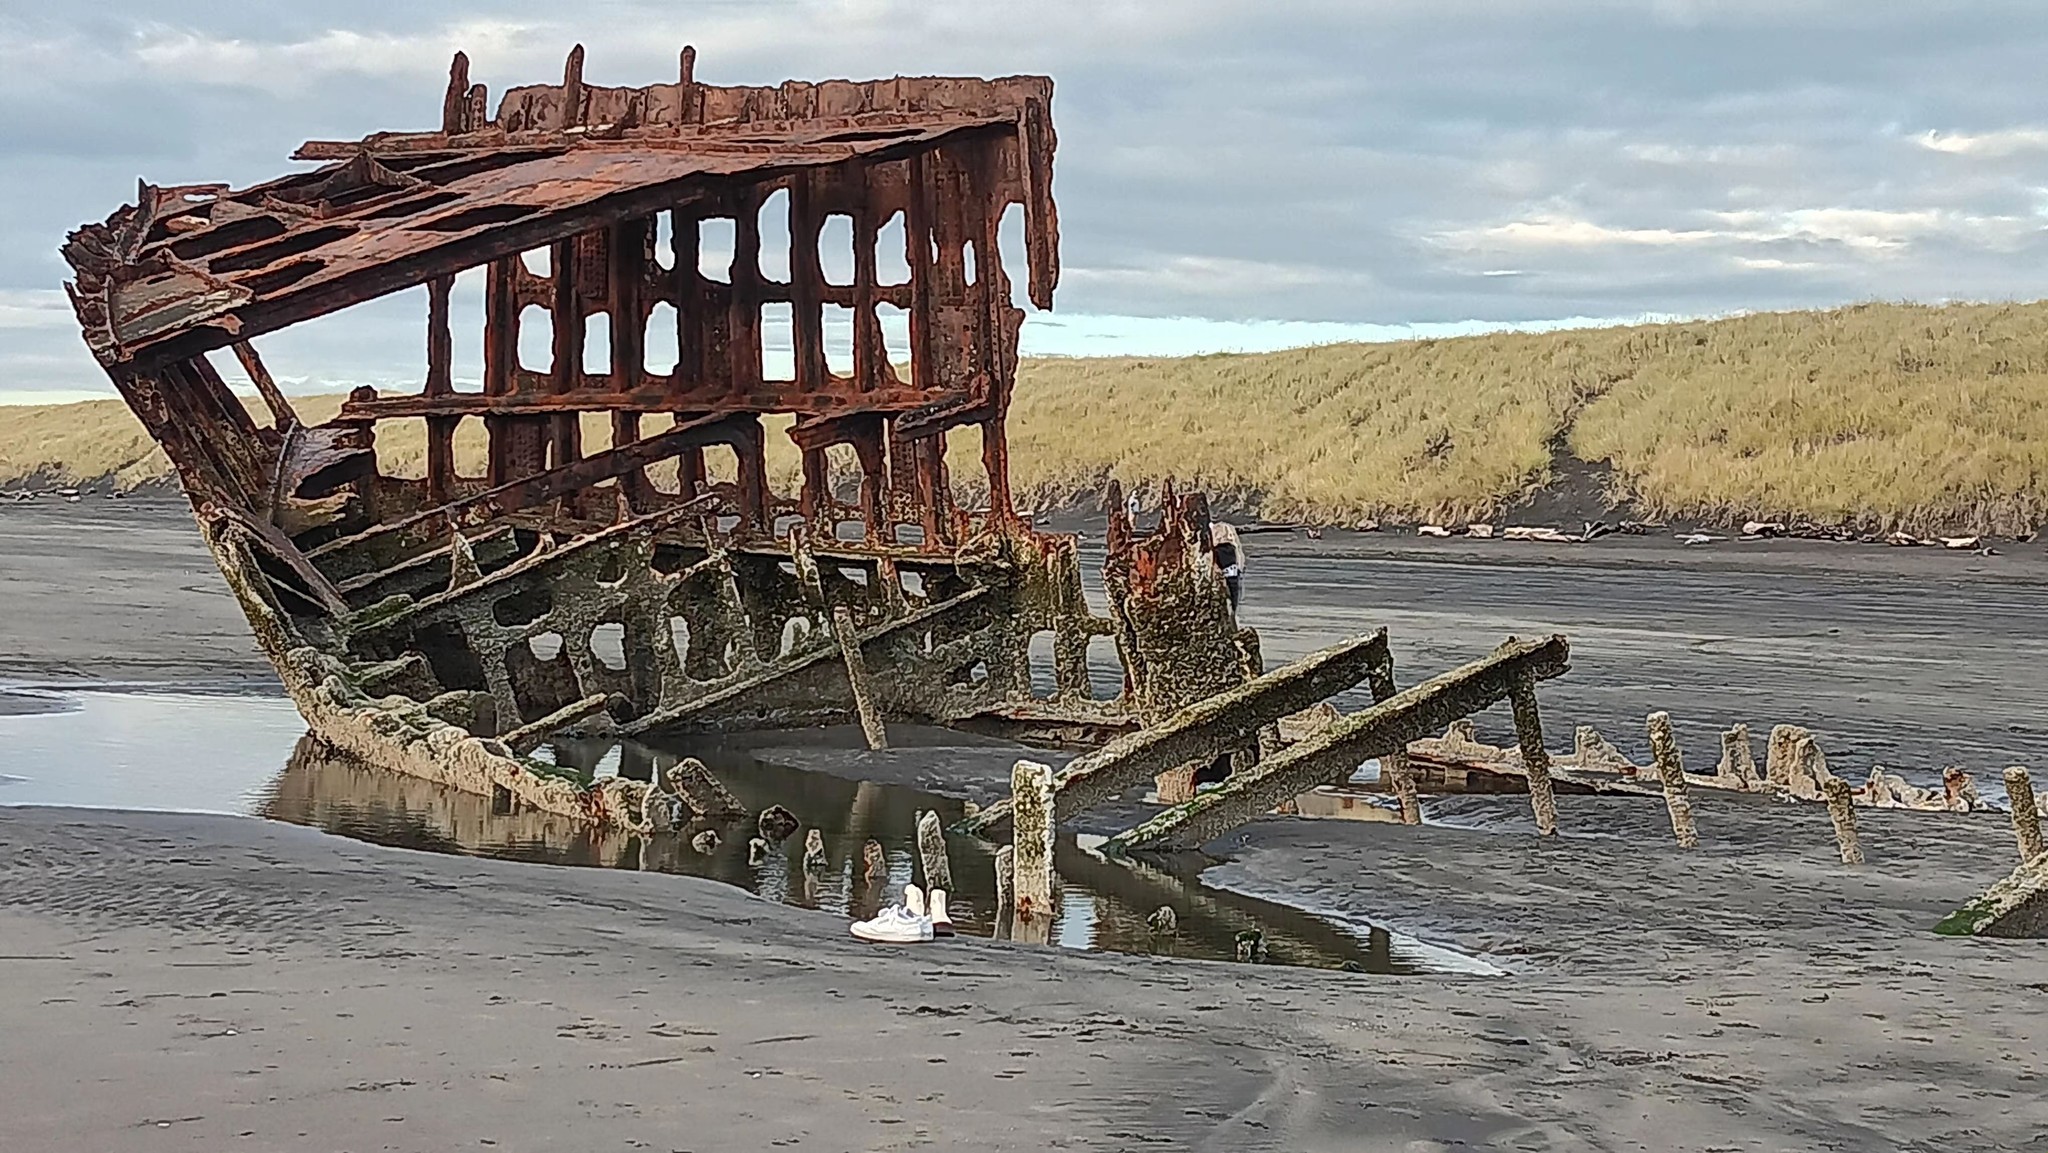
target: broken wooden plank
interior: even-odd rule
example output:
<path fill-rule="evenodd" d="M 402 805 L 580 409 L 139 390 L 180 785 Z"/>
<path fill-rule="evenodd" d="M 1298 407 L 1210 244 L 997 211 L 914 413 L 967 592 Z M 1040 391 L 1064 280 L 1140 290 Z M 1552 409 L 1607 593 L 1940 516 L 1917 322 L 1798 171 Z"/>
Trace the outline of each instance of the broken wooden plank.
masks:
<path fill-rule="evenodd" d="M 850 687 L 865 740 L 870 750 L 882 750 L 888 747 L 885 724 L 876 707 L 869 687 L 867 670 L 857 633 L 848 608 L 842 605 L 834 608 L 831 614 L 835 640 L 845 664 Z"/>
<path fill-rule="evenodd" d="M 1177 711 L 1158 725 L 1113 740 L 1098 751 L 1076 758 L 1056 777 L 1055 788 L 1062 813 L 1082 812 L 1116 799 L 1130 789 L 1180 764 L 1213 758 L 1254 738 L 1261 727 L 1359 684 L 1381 665 L 1391 665 L 1385 629 L 1355 637 Z M 980 835 L 999 834 L 1011 819 L 1008 803 L 998 802 L 962 824 L 960 830 Z"/>
<path fill-rule="evenodd" d="M 1252 770 L 1112 838 L 1103 846 L 1106 853 L 1193 849 L 1234 828 L 1267 813 L 1284 800 L 1319 786 L 1345 780 L 1366 760 L 1405 748 L 1407 743 L 1508 698 L 1521 678 L 1544 680 L 1561 675 L 1569 669 L 1569 646 L 1563 636 L 1540 640 L 1510 639 L 1488 656 L 1421 683 L 1363 711 L 1351 715 L 1312 738 L 1286 750 Z"/>

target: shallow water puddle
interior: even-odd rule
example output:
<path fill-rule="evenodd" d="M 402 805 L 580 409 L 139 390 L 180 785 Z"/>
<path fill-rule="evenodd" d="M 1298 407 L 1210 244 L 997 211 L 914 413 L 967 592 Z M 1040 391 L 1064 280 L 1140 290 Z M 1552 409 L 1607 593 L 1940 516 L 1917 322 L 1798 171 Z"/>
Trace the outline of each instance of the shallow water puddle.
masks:
<path fill-rule="evenodd" d="M 870 916 L 914 879 L 916 814 L 930 808 L 948 825 L 963 816 L 962 802 L 907 785 L 841 777 L 721 743 L 666 749 L 609 742 L 558 742 L 549 753 L 588 772 L 646 777 L 691 751 L 703 758 L 752 811 L 780 803 L 825 839 L 825 867 L 805 869 L 802 831 L 752 858 L 753 819 L 648 836 L 617 830 L 594 830 L 552 814 L 495 809 L 491 801 L 343 759 L 307 737 L 294 708 L 284 698 L 91 690 L 46 695 L 53 711 L 0 713 L 0 804 L 45 804 L 215 812 L 263 816 L 389 846 L 554 864 L 638 869 L 699 876 L 742 887 L 769 899 L 849 916 Z M 1186 868 L 1105 861 L 1064 834 L 1055 854 L 1063 888 L 1050 940 L 1064 947 L 1234 961 L 1242 933 L 1257 930 L 1268 962 L 1391 973 L 1489 971 L 1483 964 L 1372 925 L 1344 921 L 1204 885 Z M 960 932 L 988 936 L 993 930 L 993 846 L 976 838 L 948 837 L 954 884 L 949 908 Z M 1006 746 L 925 747 L 878 754 L 820 746 L 806 751 L 818 757 L 898 756 L 941 767 L 950 756 L 1016 757 Z M 1147 918 L 1163 905 L 1174 909 L 1178 926 L 1171 936 L 1154 932 Z M 870 877 L 862 853 L 870 838 L 882 845 L 885 867 Z M 717 847 L 702 853 L 690 843 L 706 827 L 720 834 Z"/>

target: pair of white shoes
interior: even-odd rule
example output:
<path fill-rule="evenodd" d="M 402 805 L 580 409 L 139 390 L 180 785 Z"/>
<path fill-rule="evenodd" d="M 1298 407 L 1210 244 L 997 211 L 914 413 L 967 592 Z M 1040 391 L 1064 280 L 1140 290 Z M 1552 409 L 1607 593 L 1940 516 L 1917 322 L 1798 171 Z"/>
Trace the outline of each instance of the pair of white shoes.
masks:
<path fill-rule="evenodd" d="M 905 886 L 903 904 L 888 906 L 870 920 L 853 922 L 851 934 L 861 940 L 880 943 L 918 943 L 956 935 L 947 912 L 945 890 L 931 889 L 928 906 L 925 892 L 912 884 Z"/>

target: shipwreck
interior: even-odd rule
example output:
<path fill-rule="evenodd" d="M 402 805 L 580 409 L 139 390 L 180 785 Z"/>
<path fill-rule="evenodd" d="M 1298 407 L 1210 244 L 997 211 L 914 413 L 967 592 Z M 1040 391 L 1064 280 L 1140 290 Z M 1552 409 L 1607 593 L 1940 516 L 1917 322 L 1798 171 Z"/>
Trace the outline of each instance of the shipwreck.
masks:
<path fill-rule="evenodd" d="M 630 88 L 586 83 L 580 46 L 558 82 L 508 89 L 495 106 L 455 55 L 437 129 L 304 143 L 293 156 L 318 166 L 256 185 L 139 186 L 137 200 L 66 238 L 70 296 L 87 346 L 176 468 L 203 535 L 262 647 L 316 737 L 375 764 L 576 820 L 639 825 L 663 782 L 590 778 L 529 755 L 556 732 L 622 735 L 860 721 L 878 744 L 898 719 L 1091 747 L 1262 673 L 1255 634 L 1238 627 L 1211 557 L 1207 509 L 1198 493 L 1172 497 L 1156 531 L 1112 528 L 1106 616 L 1085 601 L 1075 537 L 1037 531 L 1012 505 L 1005 434 L 1022 319 L 1000 238 L 1006 215 L 1021 215 L 1024 287 L 1036 308 L 1050 309 L 1060 270 L 1050 79 L 925 77 L 730 88 L 698 82 L 691 48 L 671 81 Z M 258 352 L 265 335 L 424 287 L 421 387 L 401 393 L 358 387 L 325 424 L 302 422 Z M 481 387 L 457 387 L 450 300 L 457 274 L 484 275 Z M 782 192 L 789 239 L 786 278 L 762 269 L 763 208 Z M 395 421 L 424 424 L 425 466 L 406 476 L 379 449 Z M 773 492 L 766 463 L 770 435 L 787 435 L 801 459 L 798 492 Z M 793 354 L 788 375 L 767 371 L 764 309 L 786 309 Z M 1106 700 L 1090 693 L 1089 646 L 1112 639 L 1124 681 Z M 851 277 L 828 278 L 820 240 L 841 216 Z M 480 430 L 488 445 L 481 476 L 459 472 L 456 441 Z M 651 324 L 673 325 L 674 367 L 648 369 Z M 850 363 L 827 356 L 827 309 L 850 320 Z M 882 310 L 907 315 L 908 360 L 889 355 Z M 732 239 L 725 276 L 704 271 L 709 232 Z M 908 278 L 883 279 L 881 248 L 898 233 Z M 246 406 L 222 374 L 230 357 L 260 401 Z M 970 472 L 986 500 L 964 508 L 952 471 Z M 603 323 L 609 362 L 587 364 L 592 321 Z M 550 353 L 537 364 L 519 334 L 538 321 Z M 978 461 L 948 456 L 955 431 L 980 439 Z"/>

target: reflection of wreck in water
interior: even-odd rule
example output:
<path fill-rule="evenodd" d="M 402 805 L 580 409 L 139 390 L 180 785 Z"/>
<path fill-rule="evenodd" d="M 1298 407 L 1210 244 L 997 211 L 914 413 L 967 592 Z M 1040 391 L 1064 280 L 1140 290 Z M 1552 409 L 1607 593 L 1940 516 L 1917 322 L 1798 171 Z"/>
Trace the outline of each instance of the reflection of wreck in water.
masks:
<path fill-rule="evenodd" d="M 915 721 L 1090 744 L 1258 672 L 1256 638 L 1237 629 L 1208 560 L 1207 512 L 1199 497 L 1173 499 L 1158 533 L 1112 541 L 1109 617 L 1087 609 L 1073 537 L 1037 533 L 1012 507 L 1005 434 L 1021 319 L 1003 257 L 1005 225 L 1020 223 L 1029 299 L 1049 309 L 1059 272 L 1049 80 L 928 78 L 728 88 L 699 83 L 687 48 L 676 81 L 628 89 L 585 84 L 578 47 L 561 82 L 507 90 L 493 114 L 458 53 L 436 130 L 307 143 L 295 155 L 323 166 L 247 188 L 141 186 L 137 202 L 70 235 L 71 298 L 88 345 L 177 469 L 209 545 L 294 701 L 317 734 L 380 765 L 594 824 L 638 824 L 646 785 L 567 772 L 524 755 L 555 731 L 626 735 L 847 721 Z M 414 395 L 354 391 L 333 422 L 306 426 L 274 384 L 253 342 L 267 334 L 402 291 L 425 289 L 424 386 Z M 481 390 L 459 390 L 451 372 L 453 278 L 472 268 L 487 276 Z M 764 416 L 789 416 L 802 479 L 793 500 L 769 490 Z M 978 431 L 980 512 L 956 504 L 948 436 Z M 424 422 L 424 475 L 402 478 L 380 449 L 380 427 Z M 1127 674 L 1116 700 L 1091 699 L 1087 663 L 1094 639 L 1112 637 Z M 767 310 L 787 313 L 795 351 L 789 379 L 769 379 L 762 350 Z M 259 424 L 229 390 L 214 358 L 226 350 L 255 384 L 269 415 Z M 457 472 L 455 439 L 480 425 L 489 447 L 483 476 Z M 850 275 L 832 280 L 819 253 L 829 225 L 843 225 Z M 788 228 L 787 278 L 762 270 L 762 230 Z M 1033 637 L 1049 637 L 1052 692 L 1033 697 Z M 700 271 L 716 229 L 735 238 L 727 276 Z M 889 353 L 885 312 L 908 320 L 907 374 Z M 884 237 L 900 233 L 906 278 L 883 280 Z M 519 336 L 539 322 L 552 356 L 530 364 Z M 673 328 L 674 367 L 650 370 L 647 350 Z M 609 420 L 586 441 L 585 416 Z"/>
<path fill-rule="evenodd" d="M 729 752 L 719 762 L 746 765 L 729 776 L 737 793 L 752 806 L 781 803 L 824 834 L 827 864 L 817 872 L 803 868 L 801 836 L 780 842 L 758 865 L 749 862 L 743 836 L 726 838 L 709 854 L 692 848 L 689 836 L 651 836 L 527 809 L 508 810 L 486 798 L 369 766 L 308 736 L 302 739 L 260 810 L 261 815 L 390 846 L 544 863 L 634 869 L 692 875 L 736 885 L 789 904 L 867 916 L 912 878 L 917 811 L 930 808 L 949 820 L 961 814 L 961 802 L 905 787 L 851 780 Z M 1064 838 L 1056 854 L 1063 885 L 1062 913 L 1049 938 L 1067 947 L 1233 960 L 1238 934 L 1259 930 L 1267 962 L 1387 973 L 1435 971 L 1486 972 L 1486 966 L 1372 926 L 1344 927 L 1282 905 L 1203 885 L 1188 872 L 1104 862 Z M 993 847 L 970 836 L 951 839 L 956 886 L 951 912 L 964 933 L 994 932 Z M 643 760 L 658 774 L 677 754 L 627 742 L 608 746 L 624 761 Z M 871 880 L 862 867 L 862 846 L 871 838 L 883 844 L 889 871 Z M 1176 909 L 1179 931 L 1166 938 L 1147 927 L 1146 916 L 1163 904 Z M 587 767 L 613 755 L 592 744 L 572 757 Z"/>

